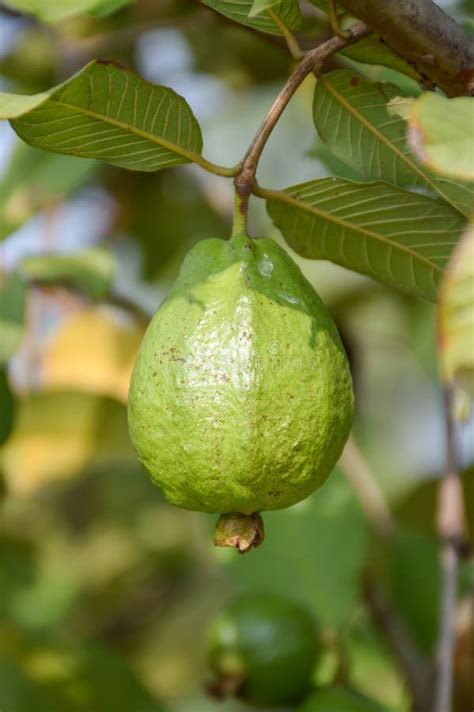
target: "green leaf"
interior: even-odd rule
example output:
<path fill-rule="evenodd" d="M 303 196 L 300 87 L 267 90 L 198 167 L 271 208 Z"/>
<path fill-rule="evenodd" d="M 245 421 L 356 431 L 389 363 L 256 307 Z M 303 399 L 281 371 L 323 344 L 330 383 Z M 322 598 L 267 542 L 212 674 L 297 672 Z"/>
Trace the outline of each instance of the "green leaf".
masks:
<path fill-rule="evenodd" d="M 99 11 L 100 15 L 110 14 L 120 7 L 127 3 L 127 4 L 132 0 L 57 0 L 53 3 L 46 0 L 5 0 L 4 4 L 8 7 L 23 13 L 33 15 L 39 19 L 48 22 L 55 22 L 70 16 L 82 13 Z"/>
<path fill-rule="evenodd" d="M 85 159 L 78 160 L 74 157 L 50 154 L 33 148 L 19 141 L 6 171 L 0 182 L 0 240 L 16 230 L 37 212 L 51 204 L 65 197 L 84 183 L 93 175 L 95 163 L 91 160 Z"/>
<path fill-rule="evenodd" d="M 254 0 L 202 0 L 202 2 L 214 10 L 227 17 L 239 23 L 256 29 L 260 31 L 276 35 L 283 34 L 278 26 L 268 13 L 257 11 L 260 13 L 252 15 L 255 11 L 254 4 Z M 275 2 L 269 0 L 265 4 L 267 8 L 271 5 L 272 9 L 279 17 L 284 24 L 291 30 L 296 30 L 299 26 L 301 21 L 301 17 L 297 0 L 282 0 Z M 262 0 L 256 0 L 260 6 Z"/>
<path fill-rule="evenodd" d="M 52 254 L 32 256 L 22 259 L 20 267 L 21 271 L 28 279 L 47 284 L 58 282 L 68 284 L 86 293 L 95 299 L 100 299 L 106 296 L 110 290 L 116 269 L 116 264 L 112 255 L 101 247 L 92 247 L 77 252 L 66 254 Z"/>
<path fill-rule="evenodd" d="M 440 291 L 439 320 L 439 343 L 443 369 L 446 380 L 458 382 L 461 387 L 474 395 L 474 224 L 470 224 L 466 230 L 454 252 Z"/>
<path fill-rule="evenodd" d="M 361 184 L 338 178 L 325 178 L 287 188 L 283 194 L 276 191 L 265 191 L 268 212 L 290 246 L 303 257 L 329 260 L 350 269 L 370 276 L 409 293 L 430 300 L 436 300 L 437 287 L 444 268 L 463 226 L 463 218 L 441 201 L 408 192 L 385 183 Z"/>
<path fill-rule="evenodd" d="M 357 42 L 341 50 L 340 54 L 361 63 L 380 65 L 388 67 L 416 80 L 421 78 L 417 70 L 413 67 L 405 60 L 394 52 L 377 34 L 370 34 Z"/>
<path fill-rule="evenodd" d="M 328 0 L 309 0 L 312 5 L 313 5 L 323 12 L 327 14 L 329 14 L 329 5 Z M 338 5 L 336 5 L 336 10 L 337 8 L 338 15 L 344 14 L 345 10 Z"/>
<path fill-rule="evenodd" d="M 337 156 L 355 168 L 364 180 L 381 179 L 399 186 L 414 186 L 422 188 L 442 198 L 468 217 L 471 211 L 474 192 L 472 185 L 445 178 L 434 177 L 412 154 L 407 143 L 407 124 L 390 109 L 390 103 L 402 93 L 400 88 L 390 83 L 372 83 L 348 70 L 337 70 L 321 77 L 317 84 L 314 97 L 314 121 L 319 134 Z"/>
<path fill-rule="evenodd" d="M 151 171 L 191 161 L 202 150 L 202 138 L 199 126 L 188 104 L 171 89 L 150 84 L 132 72 L 113 63 L 97 61 L 91 63 L 63 84 L 45 93 L 30 97 L 10 94 L 0 94 L 0 117 L 10 119 L 12 127 L 23 140 L 33 146 L 49 151 L 104 160 L 114 165 L 134 170 Z"/>
<path fill-rule="evenodd" d="M 474 181 L 474 98 L 470 97 L 447 98 L 432 92 L 426 92 L 412 103 L 409 119 L 409 144 L 421 162 L 434 172 L 441 175 L 470 181 Z"/>
<path fill-rule="evenodd" d="M 269 8 L 273 7 L 279 3 L 279 0 L 253 0 L 253 2 L 248 16 L 251 18 L 256 16 L 262 13 Z"/>
<path fill-rule="evenodd" d="M 0 447 L 4 444 L 10 435 L 13 427 L 15 412 L 15 399 L 10 387 L 7 372 L 4 366 L 0 366 Z"/>
<path fill-rule="evenodd" d="M 4 364 L 13 354 L 19 346 L 23 336 L 24 326 L 24 316 L 27 292 L 27 286 L 23 278 L 17 273 L 13 273 L 7 276 L 0 273 L 0 364 Z"/>
<path fill-rule="evenodd" d="M 88 14 L 98 18 L 107 17 L 122 9 L 127 6 L 131 4 L 132 0 L 99 0 L 99 2 L 96 0 L 93 6 L 88 10 Z"/>

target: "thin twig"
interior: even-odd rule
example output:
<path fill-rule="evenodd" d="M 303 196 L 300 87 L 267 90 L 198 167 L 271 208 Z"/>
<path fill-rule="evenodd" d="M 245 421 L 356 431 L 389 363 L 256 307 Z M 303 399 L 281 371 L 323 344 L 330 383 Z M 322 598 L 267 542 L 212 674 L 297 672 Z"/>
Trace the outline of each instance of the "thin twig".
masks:
<path fill-rule="evenodd" d="M 329 12 L 329 16 L 332 29 L 334 33 L 340 37 L 347 39 L 350 35 L 350 29 L 342 29 L 340 25 L 338 13 L 335 0 L 328 0 Z"/>
<path fill-rule="evenodd" d="M 375 533 L 385 539 L 394 536 L 397 527 L 395 520 L 389 508 L 383 493 L 368 463 L 364 457 L 352 435 L 348 441 L 339 462 L 339 466 L 354 491 L 365 514 Z"/>
<path fill-rule="evenodd" d="M 274 22 L 279 28 L 284 38 L 291 56 L 296 60 L 299 61 L 303 58 L 303 52 L 296 38 L 288 27 L 277 13 L 270 7 L 266 9 L 267 14 L 271 17 Z"/>
<path fill-rule="evenodd" d="M 306 77 L 329 56 L 366 35 L 369 31 L 363 23 L 358 23 L 351 28 L 351 39 L 345 39 L 335 36 L 307 53 L 291 75 L 277 97 L 259 128 L 246 153 L 241 164 L 239 172 L 235 179 L 236 192 L 240 199 L 241 207 L 241 212 L 245 215 L 247 211 L 248 198 L 254 189 L 256 184 L 255 176 L 257 167 L 260 157 L 267 142 L 281 115 L 298 88 Z"/>
<path fill-rule="evenodd" d="M 453 413 L 453 388 L 451 384 L 444 384 L 444 400 L 446 439 L 446 471 L 439 489 L 437 526 L 441 542 L 441 559 L 442 581 L 439 634 L 435 663 L 436 671 L 436 682 L 433 712 L 450 712 L 453 688 L 453 663 L 455 643 L 455 617 L 458 575 L 460 554 L 465 540 L 465 529 L 462 486 L 457 469 L 457 459 Z"/>

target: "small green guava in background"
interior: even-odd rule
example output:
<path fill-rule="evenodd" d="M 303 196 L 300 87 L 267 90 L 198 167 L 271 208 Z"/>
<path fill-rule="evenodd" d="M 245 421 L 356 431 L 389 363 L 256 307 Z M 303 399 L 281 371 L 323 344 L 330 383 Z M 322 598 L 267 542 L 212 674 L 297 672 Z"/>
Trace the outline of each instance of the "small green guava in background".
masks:
<path fill-rule="evenodd" d="M 214 677 L 209 690 L 218 697 L 235 696 L 249 703 L 265 706 L 276 706 L 299 702 L 311 688 L 312 677 L 320 648 L 314 620 L 306 610 L 293 602 L 279 596 L 259 594 L 253 594 L 238 599 L 230 603 L 215 619 L 209 631 L 207 660 Z"/>
<path fill-rule="evenodd" d="M 175 285 L 152 319 L 139 350 L 131 382 L 128 407 L 129 429 L 140 460 L 172 504 L 190 510 L 221 513 L 214 543 L 245 551 L 263 541 L 263 524 L 258 512 L 288 507 L 307 497 L 326 480 L 337 462 L 350 431 L 353 413 L 353 392 L 348 362 L 335 325 L 321 300 L 289 255 L 269 238 L 251 239 L 242 233 L 228 240 L 210 239 L 199 242 L 186 257 Z"/>

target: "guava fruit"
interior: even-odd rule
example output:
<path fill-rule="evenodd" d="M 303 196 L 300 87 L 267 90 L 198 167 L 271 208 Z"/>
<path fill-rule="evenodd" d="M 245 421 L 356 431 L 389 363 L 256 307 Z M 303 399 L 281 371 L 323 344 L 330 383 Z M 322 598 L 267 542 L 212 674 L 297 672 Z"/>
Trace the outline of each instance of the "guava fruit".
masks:
<path fill-rule="evenodd" d="M 252 704 L 263 705 L 284 705 L 300 701 L 311 687 L 311 679 L 319 651 L 318 639 L 314 622 L 310 614 L 303 608 L 289 600 L 274 595 L 254 594 L 242 597 L 230 603 L 216 618 L 209 629 L 207 659 L 214 678 L 209 688 L 212 694 L 223 697 L 232 695 Z"/>
<path fill-rule="evenodd" d="M 317 690 L 307 697 L 302 705 L 298 707 L 297 712 L 389 712 L 387 708 L 372 700 L 358 693 L 342 687 L 335 687 L 331 688 L 322 688 Z"/>
<path fill-rule="evenodd" d="M 286 252 L 270 238 L 252 239 L 242 234 L 228 240 L 208 239 L 199 242 L 185 258 L 178 279 L 154 316 L 141 344 L 132 376 L 128 404 L 129 431 L 140 460 L 171 503 L 185 509 L 224 514 L 218 525 L 216 544 L 234 546 L 243 551 L 263 540 L 263 529 L 258 511 L 285 508 L 307 497 L 324 482 L 336 464 L 349 433 L 353 414 L 353 390 L 348 362 L 335 325 L 318 295 Z"/>

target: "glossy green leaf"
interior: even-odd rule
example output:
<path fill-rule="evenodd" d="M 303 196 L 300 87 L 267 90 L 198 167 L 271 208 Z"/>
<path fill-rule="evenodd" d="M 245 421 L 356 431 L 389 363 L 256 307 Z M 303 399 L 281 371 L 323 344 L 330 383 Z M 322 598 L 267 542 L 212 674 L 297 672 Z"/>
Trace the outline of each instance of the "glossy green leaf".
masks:
<path fill-rule="evenodd" d="M 459 214 L 441 201 L 408 192 L 386 183 L 361 184 L 338 178 L 326 178 L 286 188 L 284 200 L 279 193 L 270 191 L 266 195 L 268 212 L 290 246 L 300 255 L 314 259 L 327 259 L 352 270 L 363 273 L 409 293 L 430 300 L 436 300 L 437 286 L 443 274 L 443 270 L 462 229 L 463 219 Z"/>
<path fill-rule="evenodd" d="M 434 177 L 414 156 L 407 143 L 407 129 L 405 121 L 390 108 L 390 104 L 402 94 L 402 89 L 390 83 L 372 83 L 349 70 L 337 70 L 321 77 L 316 86 L 313 111 L 316 128 L 321 137 L 336 155 L 356 169 L 364 180 L 382 180 L 401 186 L 415 186 L 426 190 L 440 197 L 468 217 L 472 209 L 474 191 L 472 185 L 448 178 Z"/>
<path fill-rule="evenodd" d="M 74 253 L 56 254 L 48 254 L 26 257 L 21 262 L 21 270 L 25 277 L 33 281 L 47 284 L 60 282 L 74 287 L 97 299 L 105 297 L 111 288 L 116 269 L 116 263 L 111 253 L 101 247 L 92 247 Z"/>
<path fill-rule="evenodd" d="M 14 273 L 7 275 L 0 273 L 0 364 L 5 363 L 13 354 L 19 346 L 23 337 L 25 308 L 27 292 L 27 286 L 25 281 L 18 273 Z"/>
<path fill-rule="evenodd" d="M 0 240 L 12 233 L 39 211 L 64 198 L 84 183 L 93 175 L 95 164 L 92 160 L 52 154 L 35 149 L 19 141 L 7 169 L 0 182 Z"/>
<path fill-rule="evenodd" d="M 449 381 L 456 381 L 464 389 L 474 395 L 474 224 L 470 224 L 466 230 L 453 255 L 440 291 L 439 320 L 439 341 L 444 377 Z"/>
<path fill-rule="evenodd" d="M 269 14 L 264 11 L 257 14 L 252 14 L 252 10 L 255 13 L 254 0 L 202 0 L 202 2 L 214 10 L 234 21 L 261 31 L 276 35 L 282 35 L 281 30 Z M 298 2 L 294 0 L 281 0 L 275 3 L 271 0 L 264 4 L 268 7 L 271 4 L 272 9 L 289 29 L 294 30 L 300 26 L 301 18 Z"/>
<path fill-rule="evenodd" d="M 434 172 L 440 175 L 465 180 L 474 181 L 474 98 L 470 97 L 447 98 L 432 92 L 426 92 L 412 103 L 408 120 L 409 128 L 409 142 L 412 149 L 421 162 Z"/>
<path fill-rule="evenodd" d="M 47 92 L 32 97 L 10 94 L 0 94 L 0 117 L 10 119 L 12 126 L 20 137 L 32 146 L 53 152 L 100 159 L 121 167 L 135 170 L 152 171 L 190 161 L 202 150 L 202 138 L 199 126 L 188 104 L 171 89 L 151 84 L 132 72 L 113 63 L 97 61 L 91 63 L 62 85 Z"/>

